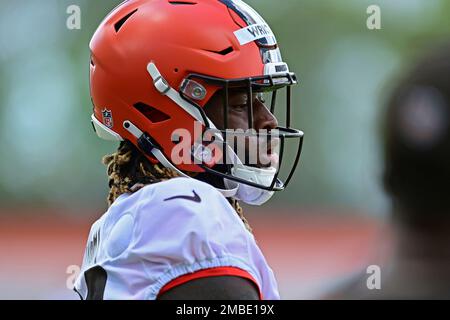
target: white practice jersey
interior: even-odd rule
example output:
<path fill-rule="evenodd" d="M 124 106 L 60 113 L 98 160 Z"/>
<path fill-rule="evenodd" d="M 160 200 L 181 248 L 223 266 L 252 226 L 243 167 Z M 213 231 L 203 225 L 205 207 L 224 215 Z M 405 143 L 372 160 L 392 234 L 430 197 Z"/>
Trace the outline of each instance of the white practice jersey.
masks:
<path fill-rule="evenodd" d="M 75 283 L 75 289 L 83 299 L 156 299 L 161 289 L 176 278 L 202 270 L 217 267 L 233 267 L 245 271 L 255 280 L 264 299 L 280 299 L 275 278 L 253 237 L 228 201 L 214 188 L 208 184 L 197 180 L 180 177 L 149 185 L 132 194 L 123 194 L 115 201 L 104 215 L 91 226 L 81 271 Z"/>

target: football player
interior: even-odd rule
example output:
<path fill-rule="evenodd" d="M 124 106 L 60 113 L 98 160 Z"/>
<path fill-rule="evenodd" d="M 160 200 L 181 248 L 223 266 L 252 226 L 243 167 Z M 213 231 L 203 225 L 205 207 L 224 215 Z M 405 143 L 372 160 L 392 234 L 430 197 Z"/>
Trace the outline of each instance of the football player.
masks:
<path fill-rule="evenodd" d="M 276 280 L 253 236 L 238 201 L 253 205 L 262 205 L 276 192 L 286 187 L 298 163 L 304 134 L 291 126 L 291 86 L 297 83 L 296 77 L 282 60 L 277 42 L 269 26 L 257 12 L 241 0 L 131 0 L 123 3 L 113 10 L 100 25 L 91 40 L 90 87 L 94 110 L 92 124 L 97 135 L 103 139 L 121 142 L 118 151 L 103 158 L 109 177 L 109 210 L 91 227 L 81 272 L 74 286 L 82 299 L 280 299 Z M 295 142 L 295 149 L 289 150 L 293 158 L 284 181 L 279 176 L 287 139 Z M 274 115 L 280 90 L 284 95 L 285 127 L 280 126 Z"/>

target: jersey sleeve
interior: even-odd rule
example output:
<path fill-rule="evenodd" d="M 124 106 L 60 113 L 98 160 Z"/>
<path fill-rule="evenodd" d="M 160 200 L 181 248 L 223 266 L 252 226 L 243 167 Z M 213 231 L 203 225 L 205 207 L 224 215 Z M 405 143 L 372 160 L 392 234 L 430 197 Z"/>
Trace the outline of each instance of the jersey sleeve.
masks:
<path fill-rule="evenodd" d="M 146 295 L 148 299 L 155 299 L 163 287 L 181 277 L 203 270 L 209 270 L 213 268 L 231 267 L 242 271 L 254 280 L 258 287 L 262 280 L 250 248 L 256 246 L 253 237 L 246 229 L 243 223 L 225 198 L 212 187 L 204 183 L 190 179 L 178 178 L 169 183 L 165 183 L 164 188 L 149 188 L 142 193 L 140 202 L 135 219 L 134 234 L 130 253 L 139 258 L 148 281 L 147 291 Z"/>

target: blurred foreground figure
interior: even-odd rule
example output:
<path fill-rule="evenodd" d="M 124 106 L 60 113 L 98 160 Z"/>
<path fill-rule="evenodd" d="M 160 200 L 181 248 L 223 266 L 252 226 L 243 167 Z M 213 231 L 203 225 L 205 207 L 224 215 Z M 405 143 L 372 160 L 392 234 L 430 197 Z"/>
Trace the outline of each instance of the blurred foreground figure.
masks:
<path fill-rule="evenodd" d="M 384 128 L 384 186 L 392 201 L 392 227 L 395 238 L 394 254 L 387 265 L 381 267 L 381 289 L 368 290 L 367 279 L 370 275 L 366 274 L 346 290 L 331 298 L 356 299 L 450 299 L 450 44 L 434 51 L 422 60 L 401 80 L 389 99 L 383 122 Z"/>
<path fill-rule="evenodd" d="M 418 64 L 393 93 L 387 109 L 385 124 L 385 166 L 384 181 L 386 190 L 392 199 L 394 220 L 397 237 L 397 248 L 390 272 L 386 275 L 381 292 L 385 298 L 450 298 L 450 129 L 450 44 L 433 52 Z"/>

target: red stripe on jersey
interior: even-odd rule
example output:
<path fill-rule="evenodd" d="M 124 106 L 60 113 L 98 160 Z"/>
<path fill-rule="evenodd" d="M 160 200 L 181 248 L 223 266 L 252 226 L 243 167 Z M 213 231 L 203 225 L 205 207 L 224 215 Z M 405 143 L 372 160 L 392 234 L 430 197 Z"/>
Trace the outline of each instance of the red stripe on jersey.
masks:
<path fill-rule="evenodd" d="M 160 295 L 166 292 L 175 287 L 183 284 L 192 280 L 203 278 L 213 277 L 220 276 L 235 276 L 247 279 L 251 281 L 258 288 L 260 300 L 264 300 L 263 299 L 262 293 L 257 282 L 248 272 L 238 268 L 234 267 L 216 267 L 212 268 L 209 268 L 197 271 L 193 273 L 183 275 L 179 277 L 174 279 L 162 287 L 158 294 Z"/>

